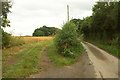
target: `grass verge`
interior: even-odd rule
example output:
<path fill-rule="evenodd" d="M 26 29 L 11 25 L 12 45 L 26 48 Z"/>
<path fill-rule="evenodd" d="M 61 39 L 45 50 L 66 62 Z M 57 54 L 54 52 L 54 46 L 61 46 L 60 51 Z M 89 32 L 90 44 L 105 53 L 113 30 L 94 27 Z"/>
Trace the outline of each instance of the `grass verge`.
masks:
<path fill-rule="evenodd" d="M 80 55 L 83 51 L 82 45 L 81 44 L 80 48 L 81 46 L 80 51 L 81 52 L 77 53 L 78 58 L 77 56 L 74 60 L 74 58 L 66 57 L 63 56 L 58 53 L 53 41 L 49 44 L 51 45 L 48 45 L 47 57 L 48 55 L 51 60 L 52 62 L 53 60 L 54 65 L 58 67 L 70 65 L 78 61 L 78 59 Z"/>
<path fill-rule="evenodd" d="M 40 43 L 35 46 L 29 48 L 19 54 L 18 54 L 13 57 L 17 58 L 18 61 L 14 64 L 12 65 L 10 65 L 3 63 L 3 70 L 2 68 L 3 72 L 2 74 L 3 78 L 17 78 L 26 77 L 32 74 L 33 73 L 39 72 L 41 69 L 38 69 L 36 65 L 37 65 L 40 60 L 41 60 L 42 52 L 41 52 L 43 47 L 46 45 L 47 45 L 52 41 L 47 41 Z"/>
<path fill-rule="evenodd" d="M 107 45 L 101 44 L 97 42 L 93 41 L 90 41 L 86 40 L 89 42 L 97 46 L 102 49 L 104 49 L 104 50 L 109 52 L 110 53 L 111 53 L 116 56 L 120 57 L 120 49 L 118 49 L 118 47 L 114 45 Z"/>
<path fill-rule="evenodd" d="M 4 60 L 9 59 L 9 58 L 21 53 L 22 52 L 30 48 L 34 47 L 40 43 L 37 43 L 33 41 L 33 42 L 26 44 L 17 46 L 13 46 L 9 48 L 3 49 L 2 52 L 2 60 Z"/>

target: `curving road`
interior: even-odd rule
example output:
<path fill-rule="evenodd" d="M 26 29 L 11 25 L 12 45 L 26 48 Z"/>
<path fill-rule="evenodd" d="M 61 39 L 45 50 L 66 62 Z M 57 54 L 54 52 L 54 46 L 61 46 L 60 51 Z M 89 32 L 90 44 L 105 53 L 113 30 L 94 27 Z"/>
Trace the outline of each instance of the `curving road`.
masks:
<path fill-rule="evenodd" d="M 100 78 L 118 78 L 118 58 L 113 56 L 101 49 L 97 47 L 90 43 L 86 42 L 82 43 L 84 42 L 81 42 L 88 55 L 88 56 L 91 61 L 91 63 L 92 63 L 97 74 L 97 77 Z"/>

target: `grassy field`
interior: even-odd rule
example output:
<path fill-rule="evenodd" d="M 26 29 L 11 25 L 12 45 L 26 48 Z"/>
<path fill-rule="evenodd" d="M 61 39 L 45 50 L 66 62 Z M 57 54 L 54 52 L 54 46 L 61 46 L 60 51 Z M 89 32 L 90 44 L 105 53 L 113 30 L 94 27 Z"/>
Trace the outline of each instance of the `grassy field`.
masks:
<path fill-rule="evenodd" d="M 53 38 L 49 37 L 42 37 L 42 38 L 40 37 L 23 37 L 25 41 L 26 44 L 25 44 L 21 46 L 16 46 L 9 48 L 3 50 L 2 52 L 3 62 L 2 68 L 3 72 L 2 70 L 3 74 L 2 72 L 3 77 L 7 78 L 10 77 L 8 78 L 13 77 L 11 78 L 18 77 L 26 77 L 33 73 L 39 72 L 39 71 L 43 69 L 41 68 L 42 69 L 38 69 L 36 66 L 41 59 L 42 54 L 42 50 L 45 45 L 48 45 Z M 29 39 L 31 38 L 31 40 Z"/>
<path fill-rule="evenodd" d="M 56 49 L 53 41 L 54 37 L 21 37 L 25 40 L 25 44 L 24 45 L 16 46 L 5 49 L 3 49 L 2 54 L 3 59 L 2 68 L 3 71 L 2 76 L 5 78 L 20 78 L 27 77 L 32 74 L 40 72 L 40 71 L 44 69 L 43 68 L 36 66 L 41 63 L 42 58 L 43 54 L 42 54 L 44 50 L 43 50 L 45 46 L 47 49 L 47 51 L 46 52 L 48 57 L 49 57 L 56 67 L 59 67 L 69 65 L 74 63 L 77 62 L 79 57 L 75 58 L 76 59 L 72 58 L 64 57 L 59 54 L 58 55 L 57 49 Z M 77 54 L 79 55 L 78 56 L 82 53 L 82 45 L 81 48 L 81 52 Z"/>
<path fill-rule="evenodd" d="M 25 42 L 25 44 L 17 46 L 15 46 L 5 49 L 7 48 L 3 49 L 2 54 L 3 52 L 2 57 L 3 61 L 5 59 L 11 58 L 10 57 L 15 55 L 18 54 L 19 54 L 23 51 L 25 51 L 25 50 L 35 46 L 42 42 L 47 41 L 49 41 L 53 39 L 55 37 L 15 37 L 18 38 L 23 39 Z"/>

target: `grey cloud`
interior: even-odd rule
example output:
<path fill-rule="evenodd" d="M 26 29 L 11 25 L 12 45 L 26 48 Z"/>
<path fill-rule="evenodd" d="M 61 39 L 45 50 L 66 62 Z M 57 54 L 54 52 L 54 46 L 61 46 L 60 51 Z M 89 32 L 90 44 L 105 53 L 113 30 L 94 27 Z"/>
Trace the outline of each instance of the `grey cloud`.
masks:
<path fill-rule="evenodd" d="M 15 35 L 20 32 L 24 34 L 22 35 L 32 35 L 32 34 L 34 30 L 35 29 L 39 27 L 44 25 L 49 26 L 60 28 L 61 28 L 62 23 L 67 21 L 67 10 L 66 8 L 68 3 L 70 7 L 70 20 L 73 16 L 73 18 L 82 18 L 88 16 L 90 16 L 92 14 L 92 10 L 91 9 L 93 5 L 96 2 L 93 0 L 14 0 L 14 4 L 12 10 L 11 8 L 12 12 L 9 16 L 8 16 L 11 22 L 11 29 L 6 28 L 6 31 L 10 32 L 9 31 L 9 30 L 14 29 L 15 29 Z M 27 30 L 27 31 L 25 30 L 26 28 Z"/>

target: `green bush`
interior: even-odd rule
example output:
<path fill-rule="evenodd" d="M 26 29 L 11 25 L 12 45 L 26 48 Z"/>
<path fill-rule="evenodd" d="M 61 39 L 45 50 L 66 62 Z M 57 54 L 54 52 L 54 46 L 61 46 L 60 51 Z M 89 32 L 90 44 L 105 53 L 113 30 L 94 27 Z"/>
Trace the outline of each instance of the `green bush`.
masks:
<path fill-rule="evenodd" d="M 8 47 L 10 43 L 10 33 L 9 35 L 6 31 L 5 33 L 2 29 L 2 47 Z"/>
<path fill-rule="evenodd" d="M 75 49 L 76 51 L 77 49 L 80 45 L 80 41 L 78 41 L 77 36 L 76 28 L 75 24 L 69 22 L 65 24 L 63 25 L 65 26 L 63 26 L 61 31 L 57 34 L 55 38 L 55 42 L 56 48 L 57 48 L 59 53 L 62 53 L 65 57 L 66 55 L 69 56 L 74 55 L 73 51 L 74 53 Z"/>
<path fill-rule="evenodd" d="M 118 42 L 118 46 L 120 49 L 120 37 L 119 35 Z"/>
<path fill-rule="evenodd" d="M 112 45 L 116 46 L 120 48 L 120 34 L 118 34 L 113 38 L 112 42 L 111 40 Z"/>
<path fill-rule="evenodd" d="M 2 48 L 8 48 L 8 47 L 21 45 L 25 43 L 23 39 L 19 38 L 16 38 L 12 36 L 6 32 L 3 32 L 5 31 L 1 29 L 2 31 Z"/>
<path fill-rule="evenodd" d="M 63 53 L 64 56 L 67 57 L 75 58 L 75 54 L 74 56 L 73 51 L 72 53 L 70 49 L 65 49 L 65 51 Z"/>
<path fill-rule="evenodd" d="M 21 38 L 16 38 L 12 36 L 11 35 L 10 42 L 10 46 L 15 46 L 22 45 L 26 42 Z"/>

